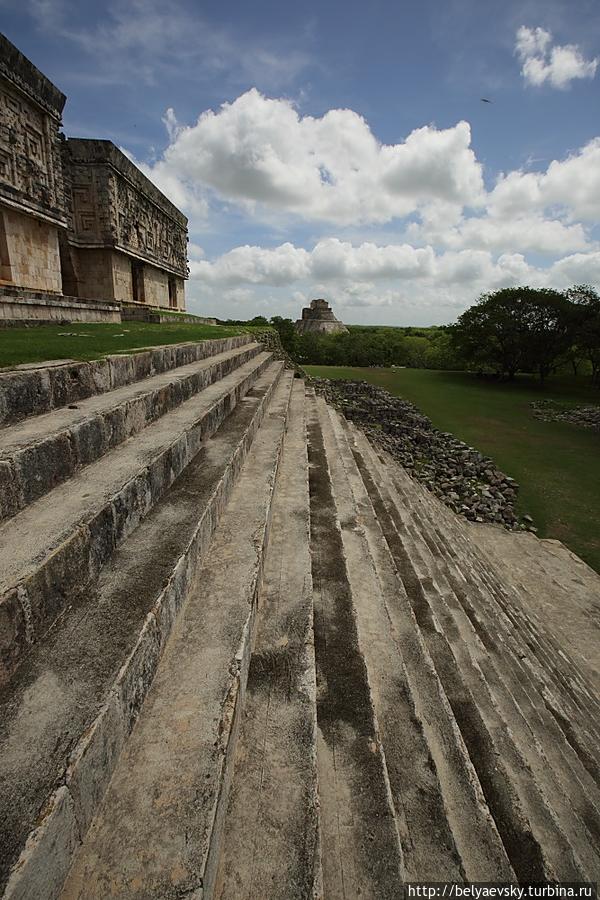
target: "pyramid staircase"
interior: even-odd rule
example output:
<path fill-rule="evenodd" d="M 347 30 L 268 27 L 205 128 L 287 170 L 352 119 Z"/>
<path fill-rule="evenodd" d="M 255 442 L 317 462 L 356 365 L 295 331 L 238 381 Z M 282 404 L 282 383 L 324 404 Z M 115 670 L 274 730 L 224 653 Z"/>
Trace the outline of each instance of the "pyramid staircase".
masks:
<path fill-rule="evenodd" d="M 598 577 L 539 541 L 508 550 L 449 511 L 249 336 L 156 350 L 95 363 L 40 367 L 0 375 L 0 701 L 0 867 L 3 898 L 26 900 L 309 898 L 397 898 L 405 881 L 595 881 L 600 875 L 600 699 L 598 695 L 599 617 L 581 625 L 600 593 Z M 569 578 L 586 588 L 558 628 L 552 622 L 553 596 L 569 600 Z M 537 610 L 536 583 L 544 590 Z"/>

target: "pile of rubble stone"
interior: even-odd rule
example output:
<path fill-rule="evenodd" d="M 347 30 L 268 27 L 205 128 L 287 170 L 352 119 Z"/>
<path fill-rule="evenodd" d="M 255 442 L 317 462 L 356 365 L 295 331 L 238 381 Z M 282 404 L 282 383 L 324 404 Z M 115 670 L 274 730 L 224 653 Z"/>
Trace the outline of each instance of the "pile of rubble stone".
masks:
<path fill-rule="evenodd" d="M 567 409 L 551 399 L 545 399 L 540 401 L 532 401 L 531 406 L 535 417 L 544 421 L 562 421 L 600 432 L 600 406 L 580 406 Z"/>
<path fill-rule="evenodd" d="M 372 443 L 388 452 L 422 483 L 454 511 L 472 521 L 500 524 L 510 530 L 526 529 L 535 532 L 531 518 L 527 515 L 520 524 L 514 509 L 519 485 L 495 467 L 493 460 L 449 434 L 437 430 L 429 419 L 412 404 L 368 383 L 316 378 L 312 380 L 316 390 L 331 404 L 362 429 Z"/>

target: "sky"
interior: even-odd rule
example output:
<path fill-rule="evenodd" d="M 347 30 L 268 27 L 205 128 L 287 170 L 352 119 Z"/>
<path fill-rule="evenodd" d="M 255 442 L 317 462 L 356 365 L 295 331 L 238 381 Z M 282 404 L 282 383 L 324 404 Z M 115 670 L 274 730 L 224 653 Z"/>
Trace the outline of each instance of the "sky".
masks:
<path fill-rule="evenodd" d="M 600 288 L 600 0 L 369 0 L 305 0 L 300 3 L 167 0 L 0 0 L 0 28 L 67 96 L 63 127 L 67 136 L 112 139 L 189 217 L 190 278 L 186 286 L 187 308 L 196 314 L 235 318 L 281 315 L 295 319 L 312 297 L 328 298 L 339 318 L 355 324 L 429 325 L 450 323 L 484 292 L 523 284 L 561 289 L 584 282 Z"/>

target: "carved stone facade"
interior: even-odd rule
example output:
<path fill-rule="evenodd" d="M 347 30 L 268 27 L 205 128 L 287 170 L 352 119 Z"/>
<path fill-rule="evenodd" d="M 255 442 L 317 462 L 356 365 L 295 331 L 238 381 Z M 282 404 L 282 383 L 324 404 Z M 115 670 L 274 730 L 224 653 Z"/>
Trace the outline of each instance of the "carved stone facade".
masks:
<path fill-rule="evenodd" d="M 0 282 L 57 294 L 61 292 L 59 233 L 65 232 L 66 226 L 60 147 L 60 125 L 65 96 L 1 34 L 0 37 Z"/>
<path fill-rule="evenodd" d="M 296 321 L 295 328 L 297 332 L 302 333 L 310 332 L 331 333 L 348 333 L 347 327 L 336 318 L 327 301 L 323 299 L 313 299 L 309 307 L 303 308 L 302 313 L 302 318 Z"/>
<path fill-rule="evenodd" d="M 187 219 L 110 140 L 69 139 L 64 143 L 63 158 L 67 195 L 68 243 L 75 288 L 78 295 L 104 299 L 108 297 L 118 301 L 184 309 L 184 280 L 187 276 Z"/>
<path fill-rule="evenodd" d="M 59 132 L 65 96 L 15 47 L 0 34 L 0 295 L 3 285 L 76 298 L 185 310 L 184 282 L 187 277 L 187 219 L 111 141 L 66 138 Z"/>

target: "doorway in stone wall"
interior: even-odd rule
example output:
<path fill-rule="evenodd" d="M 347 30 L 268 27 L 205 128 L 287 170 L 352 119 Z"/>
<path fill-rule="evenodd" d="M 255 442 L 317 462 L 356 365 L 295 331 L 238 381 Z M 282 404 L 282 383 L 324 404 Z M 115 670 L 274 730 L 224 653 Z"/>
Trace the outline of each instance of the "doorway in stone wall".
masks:
<path fill-rule="evenodd" d="M 169 304 L 170 308 L 177 308 L 177 287 L 176 278 L 173 276 L 168 276 L 168 284 Z"/>
<path fill-rule="evenodd" d="M 143 303 L 145 302 L 143 262 L 131 261 L 132 289 L 133 300 L 136 302 Z"/>
<path fill-rule="evenodd" d="M 4 212 L 0 210 L 0 281 L 6 283 L 13 283 L 11 264 L 6 233 Z"/>

